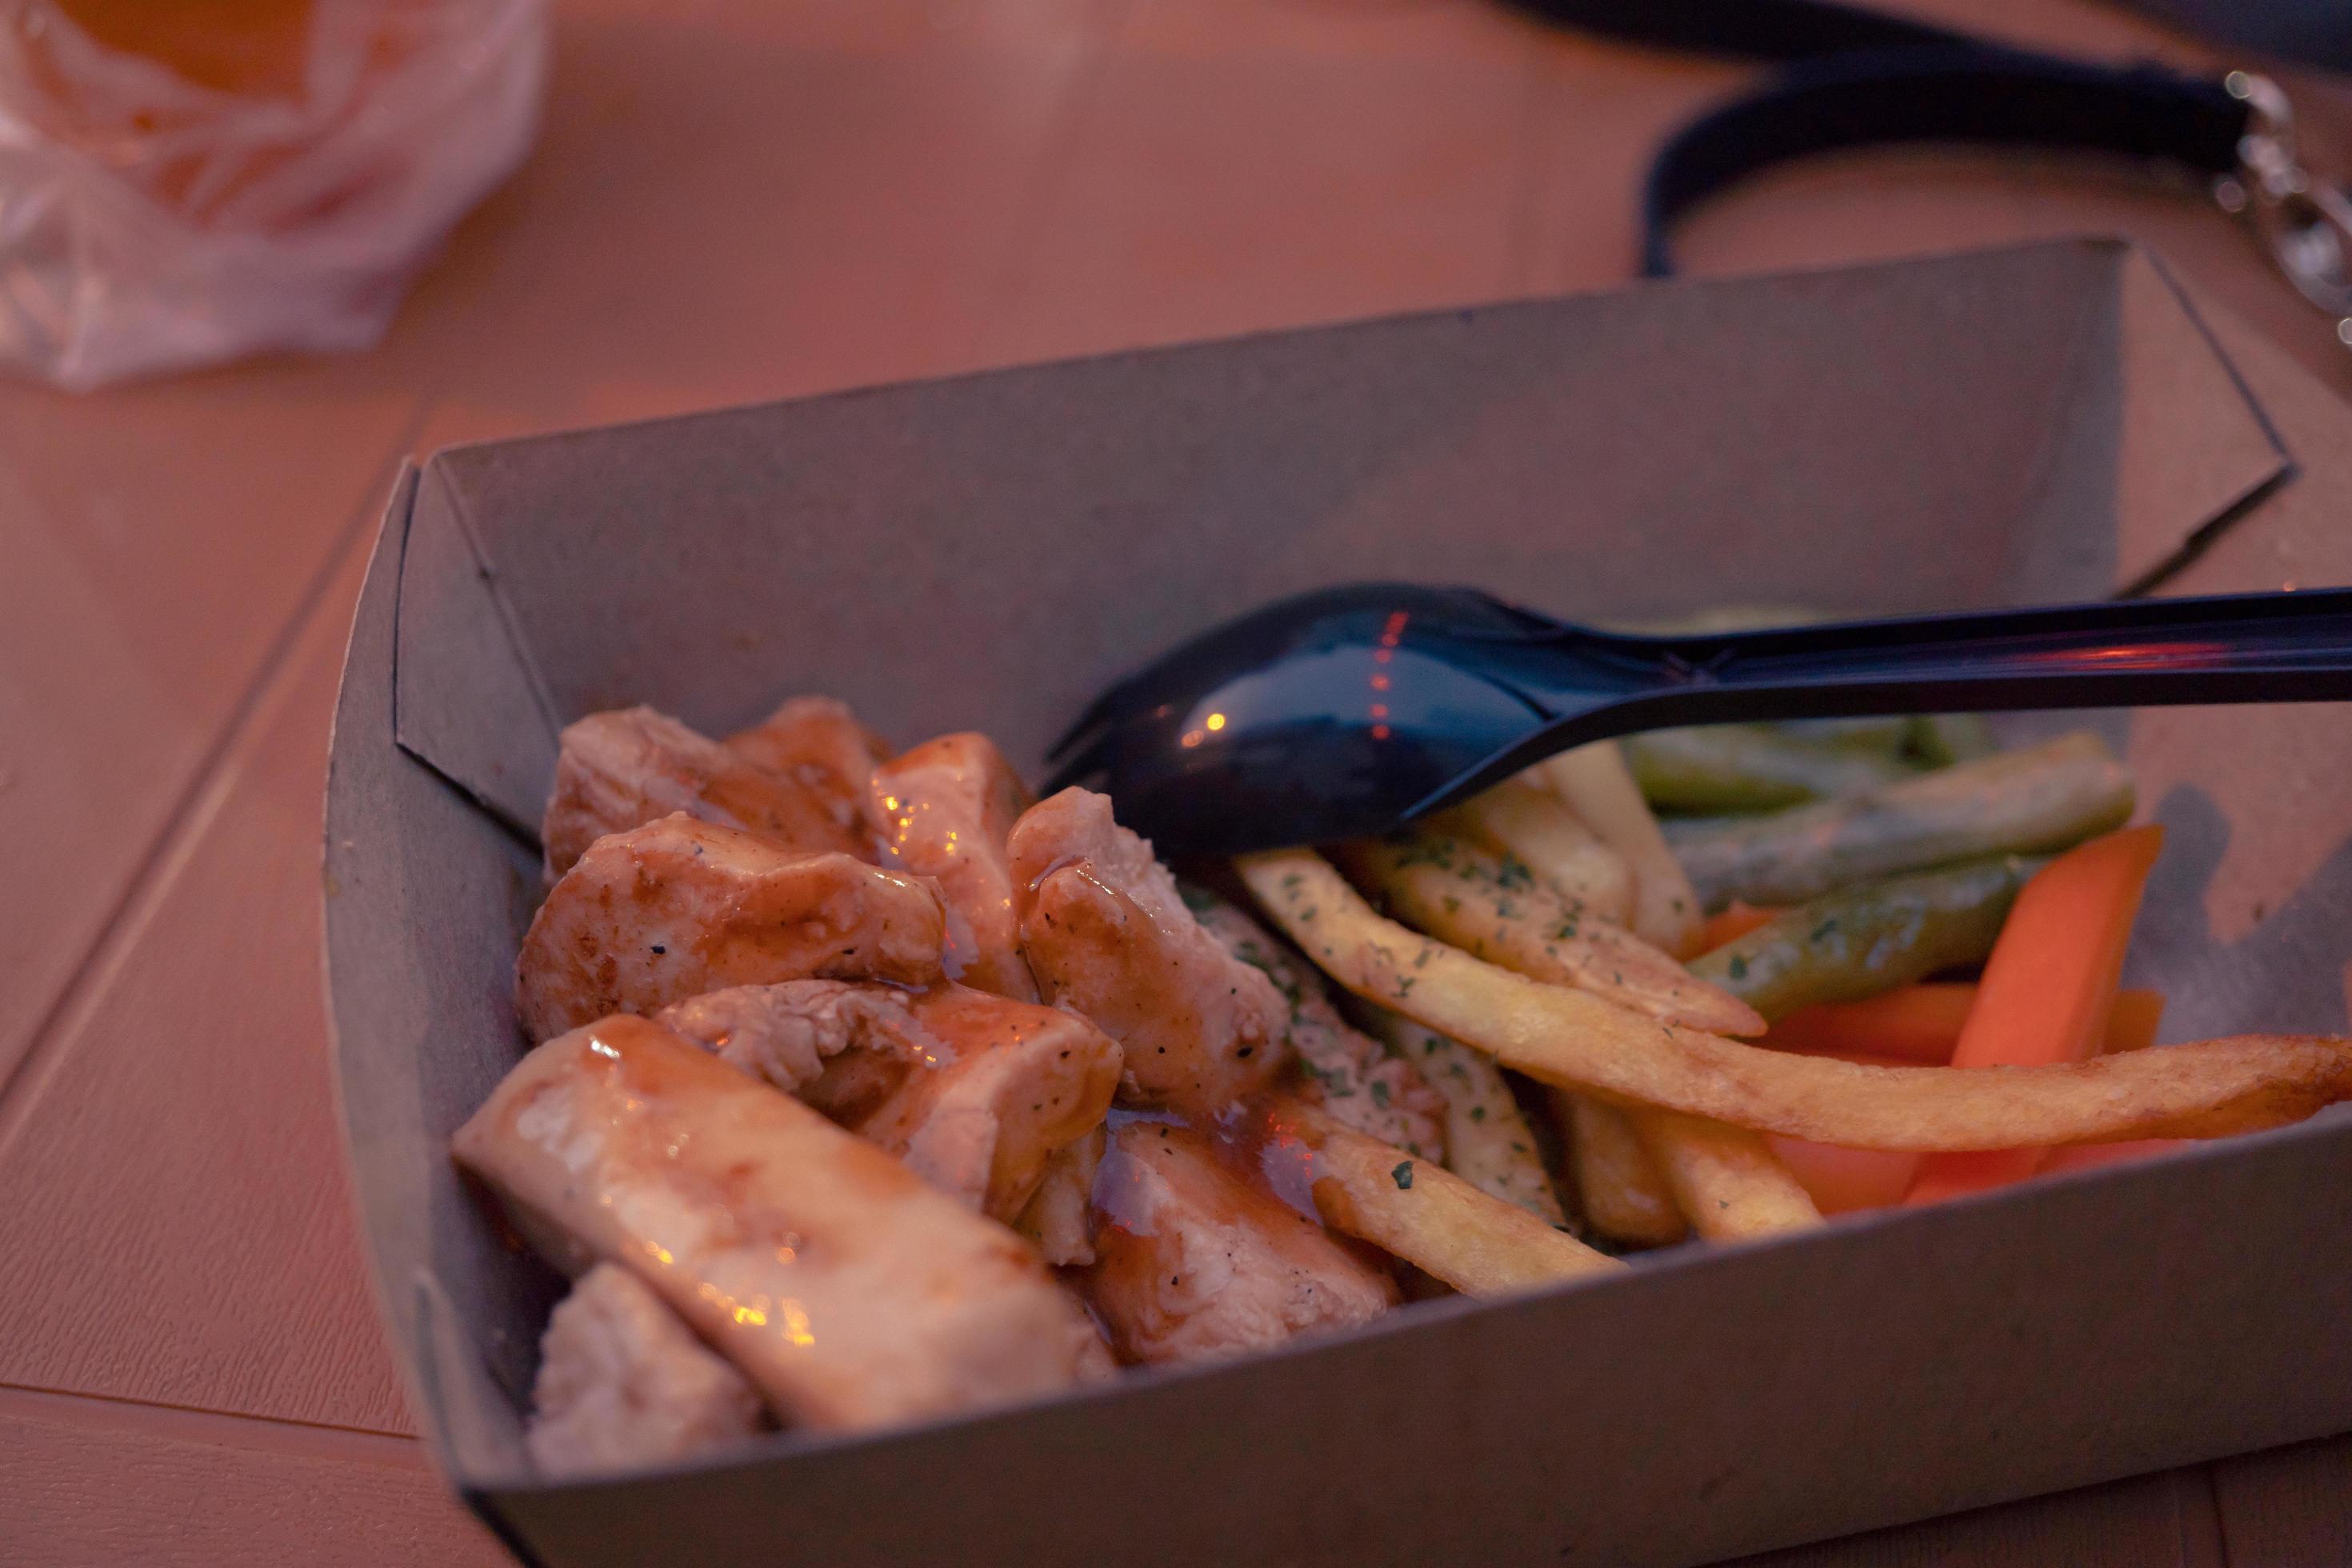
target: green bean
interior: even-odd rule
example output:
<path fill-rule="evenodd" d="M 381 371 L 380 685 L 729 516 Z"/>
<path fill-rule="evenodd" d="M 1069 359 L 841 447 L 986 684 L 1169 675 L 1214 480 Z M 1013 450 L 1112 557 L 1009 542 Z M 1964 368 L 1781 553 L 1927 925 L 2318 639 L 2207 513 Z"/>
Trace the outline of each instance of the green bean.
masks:
<path fill-rule="evenodd" d="M 1799 904 L 1837 888 L 1989 853 L 2034 853 L 2060 849 L 2124 823 L 2135 799 L 2128 772 L 2094 734 L 2080 731 L 2035 747 L 1931 772 L 1849 797 L 1756 816 L 1667 823 L 1668 840 L 1705 905 L 1715 910 L 1735 900 L 1766 906 Z"/>
<path fill-rule="evenodd" d="M 2001 854 L 1847 888 L 1804 903 L 1688 965 L 1693 973 L 1746 1002 L 1770 1022 L 1815 1003 L 1860 1000 L 1954 966 L 1984 961 L 2022 884 L 2047 860 Z"/>
<path fill-rule="evenodd" d="M 1981 716 L 1966 713 L 1916 716 L 1908 721 L 1907 749 L 1928 765 L 1939 767 L 1980 760 L 2000 750 L 1989 726 Z"/>
<path fill-rule="evenodd" d="M 1655 808 L 1688 812 L 1759 811 L 1850 795 L 1910 775 L 1915 770 L 1893 756 L 1834 744 L 1811 743 L 1764 725 L 1726 724 L 1668 730 L 1625 737 L 1620 746 L 1645 798 Z"/>

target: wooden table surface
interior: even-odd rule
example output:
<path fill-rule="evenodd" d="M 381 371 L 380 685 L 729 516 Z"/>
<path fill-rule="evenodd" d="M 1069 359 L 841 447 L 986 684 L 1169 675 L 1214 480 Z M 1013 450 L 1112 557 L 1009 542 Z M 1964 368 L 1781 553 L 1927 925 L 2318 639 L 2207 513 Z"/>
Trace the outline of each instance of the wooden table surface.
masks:
<path fill-rule="evenodd" d="M 569 0 L 559 7 L 547 123 L 530 167 L 465 225 L 379 350 L 350 358 L 270 362 L 82 398 L 5 387 L 0 395 L 0 1562 L 490 1563 L 498 1549 L 444 1494 L 417 1442 L 363 1282 L 331 1105 L 320 998 L 318 864 L 326 724 L 360 572 L 394 465 L 442 445 L 1122 346 L 1620 283 L 1630 274 L 1633 184 L 1654 139 L 1739 71 L 1542 33 L 1476 0 Z M 2230 225 L 2120 167 L 1926 152 L 1841 158 L 1773 176 L 1695 221 L 1684 248 L 1695 271 L 1753 270 L 2082 231 L 2133 232 L 2339 387 L 2352 368 Z M 1775 1555 L 1775 1564 L 2261 1564 L 2352 1561 L 2352 1437 L 2177 1471 Z M 1908 0 L 1908 6 L 2026 40 L 2105 54 L 2206 58 L 2126 14 L 2078 4 Z M 2309 83 L 2323 127 L 2352 124 L 2342 91 Z"/>

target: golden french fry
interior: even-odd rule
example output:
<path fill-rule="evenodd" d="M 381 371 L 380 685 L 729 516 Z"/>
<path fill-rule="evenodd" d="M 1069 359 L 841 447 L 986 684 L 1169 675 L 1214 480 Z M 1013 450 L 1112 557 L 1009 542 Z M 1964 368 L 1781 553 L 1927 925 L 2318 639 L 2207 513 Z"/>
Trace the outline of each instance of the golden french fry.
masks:
<path fill-rule="evenodd" d="M 1556 792 L 1516 778 L 1497 785 L 1449 812 L 1435 826 L 1523 862 L 1545 886 L 1566 901 L 1621 925 L 1630 924 L 1635 880 L 1627 860 L 1584 825 Z"/>
<path fill-rule="evenodd" d="M 1559 753 L 1528 770 L 1556 792 L 1583 823 L 1626 860 L 1635 879 L 1632 930 L 1645 941 L 1676 958 L 1687 957 L 1702 921 L 1702 911 L 1689 879 L 1669 847 L 1614 742 L 1601 742 Z"/>
<path fill-rule="evenodd" d="M 1536 883 L 1528 868 L 1511 857 L 1496 857 L 1459 838 L 1418 832 L 1401 838 L 1359 841 L 1334 851 L 1349 871 L 1379 889 L 1390 907 L 1409 924 L 1481 958 L 1537 979 L 1587 991 L 1653 1017 L 1724 1034 L 1761 1035 L 1766 1021 L 1745 1003 L 1689 973 L 1679 963 L 1620 927 L 1568 905 Z"/>
<path fill-rule="evenodd" d="M 1696 1235 L 1710 1240 L 1735 1240 L 1811 1227 L 1823 1223 L 1816 1205 L 1758 1132 L 1717 1121 L 1646 1107 L 1626 1111 L 1627 1118 L 1664 1177 L 1676 1204 Z"/>
<path fill-rule="evenodd" d="M 1643 1016 L 1591 994 L 1529 980 L 1417 934 L 1377 914 L 1327 862 L 1309 849 L 1247 856 L 1236 864 L 1254 893 L 1292 938 L 1344 988 L 1495 1056 L 1501 1063 L 1543 1081 L 1812 1141 L 1861 1148 L 1953 1151 L 2154 1138 L 2210 1138 L 2291 1123 L 2352 1094 L 2352 1041 L 2308 1037 L 2244 1036 L 2053 1066 L 1976 1068 L 1873 1067 L 1751 1047 Z"/>
<path fill-rule="evenodd" d="M 1685 1220 L 1704 1237 L 1725 1240 L 1819 1224 L 1820 1215 L 1804 1192 L 1758 1133 L 1719 1122 L 1642 1108 L 1621 1111 L 1577 1095 L 1570 1118 L 1580 1127 L 1579 1180 L 1611 1219 L 1627 1228 L 1609 1233 L 1661 1244 L 1679 1237 Z M 1725 994 L 1696 985 L 1675 962 L 1628 936 L 1612 940 L 1612 928 L 1586 920 L 1612 965 L 1642 954 L 1645 966 L 1632 984 L 1613 966 L 1605 983 L 1593 984 L 1592 965 L 1563 963 L 1559 941 L 1580 922 L 1574 913 L 1552 928 L 1555 911 L 1520 893 L 1497 892 L 1487 904 L 1445 891 L 1431 909 L 1426 889 L 1396 884 L 1426 882 L 1458 858 L 1439 840 L 1402 847 L 1384 844 L 1364 853 L 1376 864 L 1374 874 L 1408 921 L 1483 958 L 1533 979 L 1576 984 L 1670 1021 L 1734 1034 L 1759 1033 L 1762 1019 Z M 1507 887 L 1508 856 L 1489 875 L 1474 878 L 1483 889 Z M 1455 876 L 1441 885 L 1454 889 L 1463 879 Z"/>
<path fill-rule="evenodd" d="M 1721 1033 L 1759 1034 L 1764 1023 L 1747 1005 L 1696 980 L 1670 957 L 1529 883 L 1516 858 L 1485 856 L 1462 841 L 1427 835 L 1342 849 L 1342 861 L 1382 889 L 1392 908 L 1420 929 L 1528 978 L 1577 986 L 1665 1020 Z M 1626 1237 L 1659 1244 L 1678 1237 L 1685 1219 L 1704 1237 L 1725 1239 L 1820 1223 L 1810 1200 L 1757 1133 L 1702 1119 L 1633 1111 L 1632 1126 L 1616 1111 L 1586 1100 L 1580 1176 Z"/>
<path fill-rule="evenodd" d="M 1551 1226 L 1567 1225 L 1565 1214 L 1538 1152 L 1538 1144 L 1496 1064 L 1488 1057 L 1386 1009 L 1367 1009 L 1366 1029 L 1414 1068 L 1446 1101 L 1444 1166 L 1486 1193 L 1520 1207 Z"/>
<path fill-rule="evenodd" d="M 1569 1133 L 1570 1162 L 1585 1218 L 1602 1236 L 1629 1246 L 1659 1247 L 1680 1241 L 1689 1233 L 1686 1220 L 1664 1177 L 1622 1110 L 1591 1097 L 1554 1089 L 1555 1101 Z"/>
<path fill-rule="evenodd" d="M 1467 1295 L 1493 1296 L 1622 1268 L 1622 1264 L 1445 1170 L 1342 1124 L 1319 1108 L 1295 1100 L 1286 1103 L 1270 1117 L 1276 1135 L 1295 1134 L 1311 1152 L 1308 1174 L 1313 1200 L 1325 1223 L 1341 1233 L 1370 1242 Z"/>

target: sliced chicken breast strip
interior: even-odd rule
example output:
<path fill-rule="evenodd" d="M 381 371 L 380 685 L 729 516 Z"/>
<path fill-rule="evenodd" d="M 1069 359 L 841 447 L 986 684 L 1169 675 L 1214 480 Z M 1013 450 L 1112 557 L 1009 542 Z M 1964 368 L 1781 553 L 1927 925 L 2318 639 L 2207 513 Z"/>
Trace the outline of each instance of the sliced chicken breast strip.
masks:
<path fill-rule="evenodd" d="M 1120 1048 L 1100 1031 L 1070 1013 L 951 984 L 913 994 L 887 985 L 807 981 L 773 985 L 737 987 L 701 995 L 663 1010 L 656 1021 L 783 1089 L 899 1157 L 924 1180 L 982 1213 L 1010 1223 L 1026 1207 L 1057 1153 L 1099 1128 L 1120 1079 Z"/>
<path fill-rule="evenodd" d="M 877 979 L 919 986 L 943 978 L 944 908 L 929 884 L 835 853 L 802 855 L 757 836 L 677 815 L 597 840 L 551 889 L 526 934 L 517 963 L 519 1013 L 529 1037 L 541 1041 L 614 1012 L 651 1013 L 675 1001 L 728 985 L 819 977 Z"/>
<path fill-rule="evenodd" d="M 1012 870 L 1006 846 L 1012 827 L 1034 802 L 1015 771 L 988 736 L 969 731 L 935 738 L 874 769 L 869 787 L 868 812 L 880 826 L 886 863 L 936 879 L 951 910 L 969 931 L 971 952 L 958 978 L 965 984 L 1024 1001 L 1036 1001 L 1038 991 L 1022 952 Z"/>
<path fill-rule="evenodd" d="M 1138 1118 L 1115 1126 L 1095 1186 L 1097 1261 L 1085 1276 L 1089 1300 L 1110 1331 L 1113 1347 L 1123 1362 L 1164 1363 L 1225 1357 L 1271 1346 L 1300 1333 L 1360 1325 L 1399 1300 L 1394 1281 L 1310 1219 L 1230 1166 L 1206 1136 L 1189 1128 Z"/>
<path fill-rule="evenodd" d="M 1172 1108 L 1206 1120 L 1267 1083 L 1282 1066 L 1289 1006 L 1265 974 L 1231 954 L 1188 910 L 1174 879 L 1143 839 L 1115 823 L 1108 796 L 1072 787 L 1034 807 L 1016 823 L 1009 842 L 1024 950 L 1032 971 L 1048 999 L 1082 1014 L 1118 1042 L 1125 1050 L 1127 1099 L 1137 1105 Z"/>
<path fill-rule="evenodd" d="M 842 851 L 874 858 L 871 838 L 838 828 L 827 796 L 755 766 L 743 756 L 652 708 L 640 707 L 591 714 L 562 731 L 554 783 L 541 831 L 550 880 L 567 871 L 595 839 L 683 812 L 703 821 L 751 832 L 802 852 Z"/>
<path fill-rule="evenodd" d="M 533 1411 L 526 1438 L 529 1453 L 542 1473 L 561 1478 L 675 1463 L 739 1446 L 759 1431 L 763 1412 L 760 1397 L 741 1374 L 704 1343 L 650 1288 L 624 1268 L 606 1262 L 588 1270 L 554 1310 L 541 1342 L 542 1360 L 533 1387 Z"/>
<path fill-rule="evenodd" d="M 871 859 L 881 826 L 865 808 L 871 771 L 891 756 L 889 745 L 858 721 L 847 705 L 826 696 L 799 696 L 785 700 L 758 725 L 727 737 L 726 746 L 759 768 L 781 779 L 814 805 L 836 840 L 825 845 Z"/>
<path fill-rule="evenodd" d="M 455 1157 L 500 1197 L 521 1231 L 572 1268 L 595 1259 L 625 1265 L 749 1379 L 787 1423 L 822 1429 L 865 1428 L 1034 1397 L 1106 1373 L 1109 1362 L 1097 1331 L 1025 1241 L 927 1185 L 895 1157 L 647 1019 L 616 1016 L 541 1046 L 514 1068 L 452 1140 Z"/>
<path fill-rule="evenodd" d="M 1046 1261 L 1060 1268 L 1095 1262 L 1092 1187 L 1107 1146 L 1107 1128 L 1098 1126 L 1092 1133 L 1055 1152 L 1032 1199 L 1013 1223 L 1016 1231 L 1032 1240 Z"/>

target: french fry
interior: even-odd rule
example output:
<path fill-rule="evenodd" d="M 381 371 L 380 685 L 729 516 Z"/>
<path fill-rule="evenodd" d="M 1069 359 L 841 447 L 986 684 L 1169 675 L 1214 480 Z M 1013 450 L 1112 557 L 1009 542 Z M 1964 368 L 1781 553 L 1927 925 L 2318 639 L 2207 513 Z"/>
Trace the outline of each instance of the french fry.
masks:
<path fill-rule="evenodd" d="M 1318 1107 L 1292 1100 L 1270 1114 L 1275 1136 L 1295 1136 L 1310 1150 L 1309 1178 L 1313 1200 L 1325 1223 L 1339 1232 L 1370 1242 L 1467 1295 L 1490 1297 L 1622 1268 L 1622 1264 L 1444 1169 L 1343 1125 Z"/>
<path fill-rule="evenodd" d="M 1762 1049 L 1647 1018 L 1589 993 L 1529 980 L 1411 931 L 1378 915 L 1328 864 L 1309 849 L 1248 856 L 1236 863 L 1255 896 L 1311 958 L 1346 989 L 1495 1056 L 1502 1064 L 1549 1083 L 1801 1138 L 1853 1147 L 1926 1151 L 1984 1149 L 2167 1137 L 2215 1137 L 2288 1124 L 2352 1094 L 2352 1041 L 2308 1037 L 2242 1036 L 2063 1065 L 2026 1068 L 1881 1068 Z"/>
<path fill-rule="evenodd" d="M 1675 958 L 1687 956 L 1704 915 L 1691 881 L 1670 847 L 1614 742 L 1600 742 L 1557 754 L 1528 771 L 1550 787 L 1596 836 L 1623 857 L 1634 876 L 1633 932 Z"/>
<path fill-rule="evenodd" d="M 1652 1017 L 1720 1033 L 1759 1035 L 1766 1029 L 1764 1019 L 1747 1005 L 1689 973 L 1679 963 L 1615 924 L 1593 917 L 1537 885 L 1528 868 L 1512 858 L 1494 856 L 1461 839 L 1427 832 L 1399 838 L 1357 841 L 1336 851 L 1346 868 L 1379 889 L 1391 908 L 1412 926 L 1484 959 L 1539 980 L 1591 992 Z"/>
<path fill-rule="evenodd" d="M 1409 1062 L 1446 1101 L 1444 1166 L 1482 1191 L 1520 1207 L 1551 1226 L 1566 1226 L 1565 1213 L 1538 1154 L 1536 1141 L 1496 1064 L 1488 1057 L 1386 1009 L 1367 1008 L 1362 1022 L 1391 1052 Z"/>
<path fill-rule="evenodd" d="M 1496 785 L 1444 815 L 1440 828 L 1479 842 L 1498 854 L 1515 857 L 1532 870 L 1537 879 L 1562 900 L 1621 925 L 1629 925 L 1633 910 L 1634 879 L 1626 859 L 1595 835 L 1554 791 L 1516 778 Z"/>
<path fill-rule="evenodd" d="M 1530 979 L 1577 985 L 1668 1021 L 1734 1034 L 1760 1033 L 1763 1019 L 1726 993 L 1699 982 L 1667 957 L 1612 926 L 1548 899 L 1513 874 L 1514 859 L 1475 857 L 1462 843 L 1428 836 L 1399 845 L 1393 840 L 1342 851 L 1343 858 L 1371 876 L 1411 924 Z M 1613 1159 L 1596 1154 L 1590 1184 L 1630 1216 L 1655 1200 L 1663 1184 L 1671 1203 L 1702 1237 L 1724 1240 L 1816 1225 L 1821 1215 L 1758 1133 L 1703 1119 L 1642 1110 L 1629 1111 L 1630 1128 L 1615 1113 L 1586 1100 L 1587 1148 L 1626 1151 Z M 1629 1157 L 1636 1132 L 1653 1163 Z M 1646 1228 L 1662 1235 L 1667 1227 L 1651 1219 Z"/>
<path fill-rule="evenodd" d="M 1569 1131 L 1570 1161 L 1585 1219 L 1602 1236 L 1630 1247 L 1660 1247 L 1681 1241 L 1689 1233 L 1686 1219 L 1665 1178 L 1622 1110 L 1588 1096 L 1554 1089 L 1555 1102 Z"/>
<path fill-rule="evenodd" d="M 1806 1192 L 1758 1132 L 1725 1123 L 1649 1107 L 1627 1111 L 1628 1118 L 1663 1173 L 1680 1210 L 1698 1236 L 1709 1240 L 1737 1240 L 1806 1228 L 1822 1224 L 1821 1214 Z"/>

